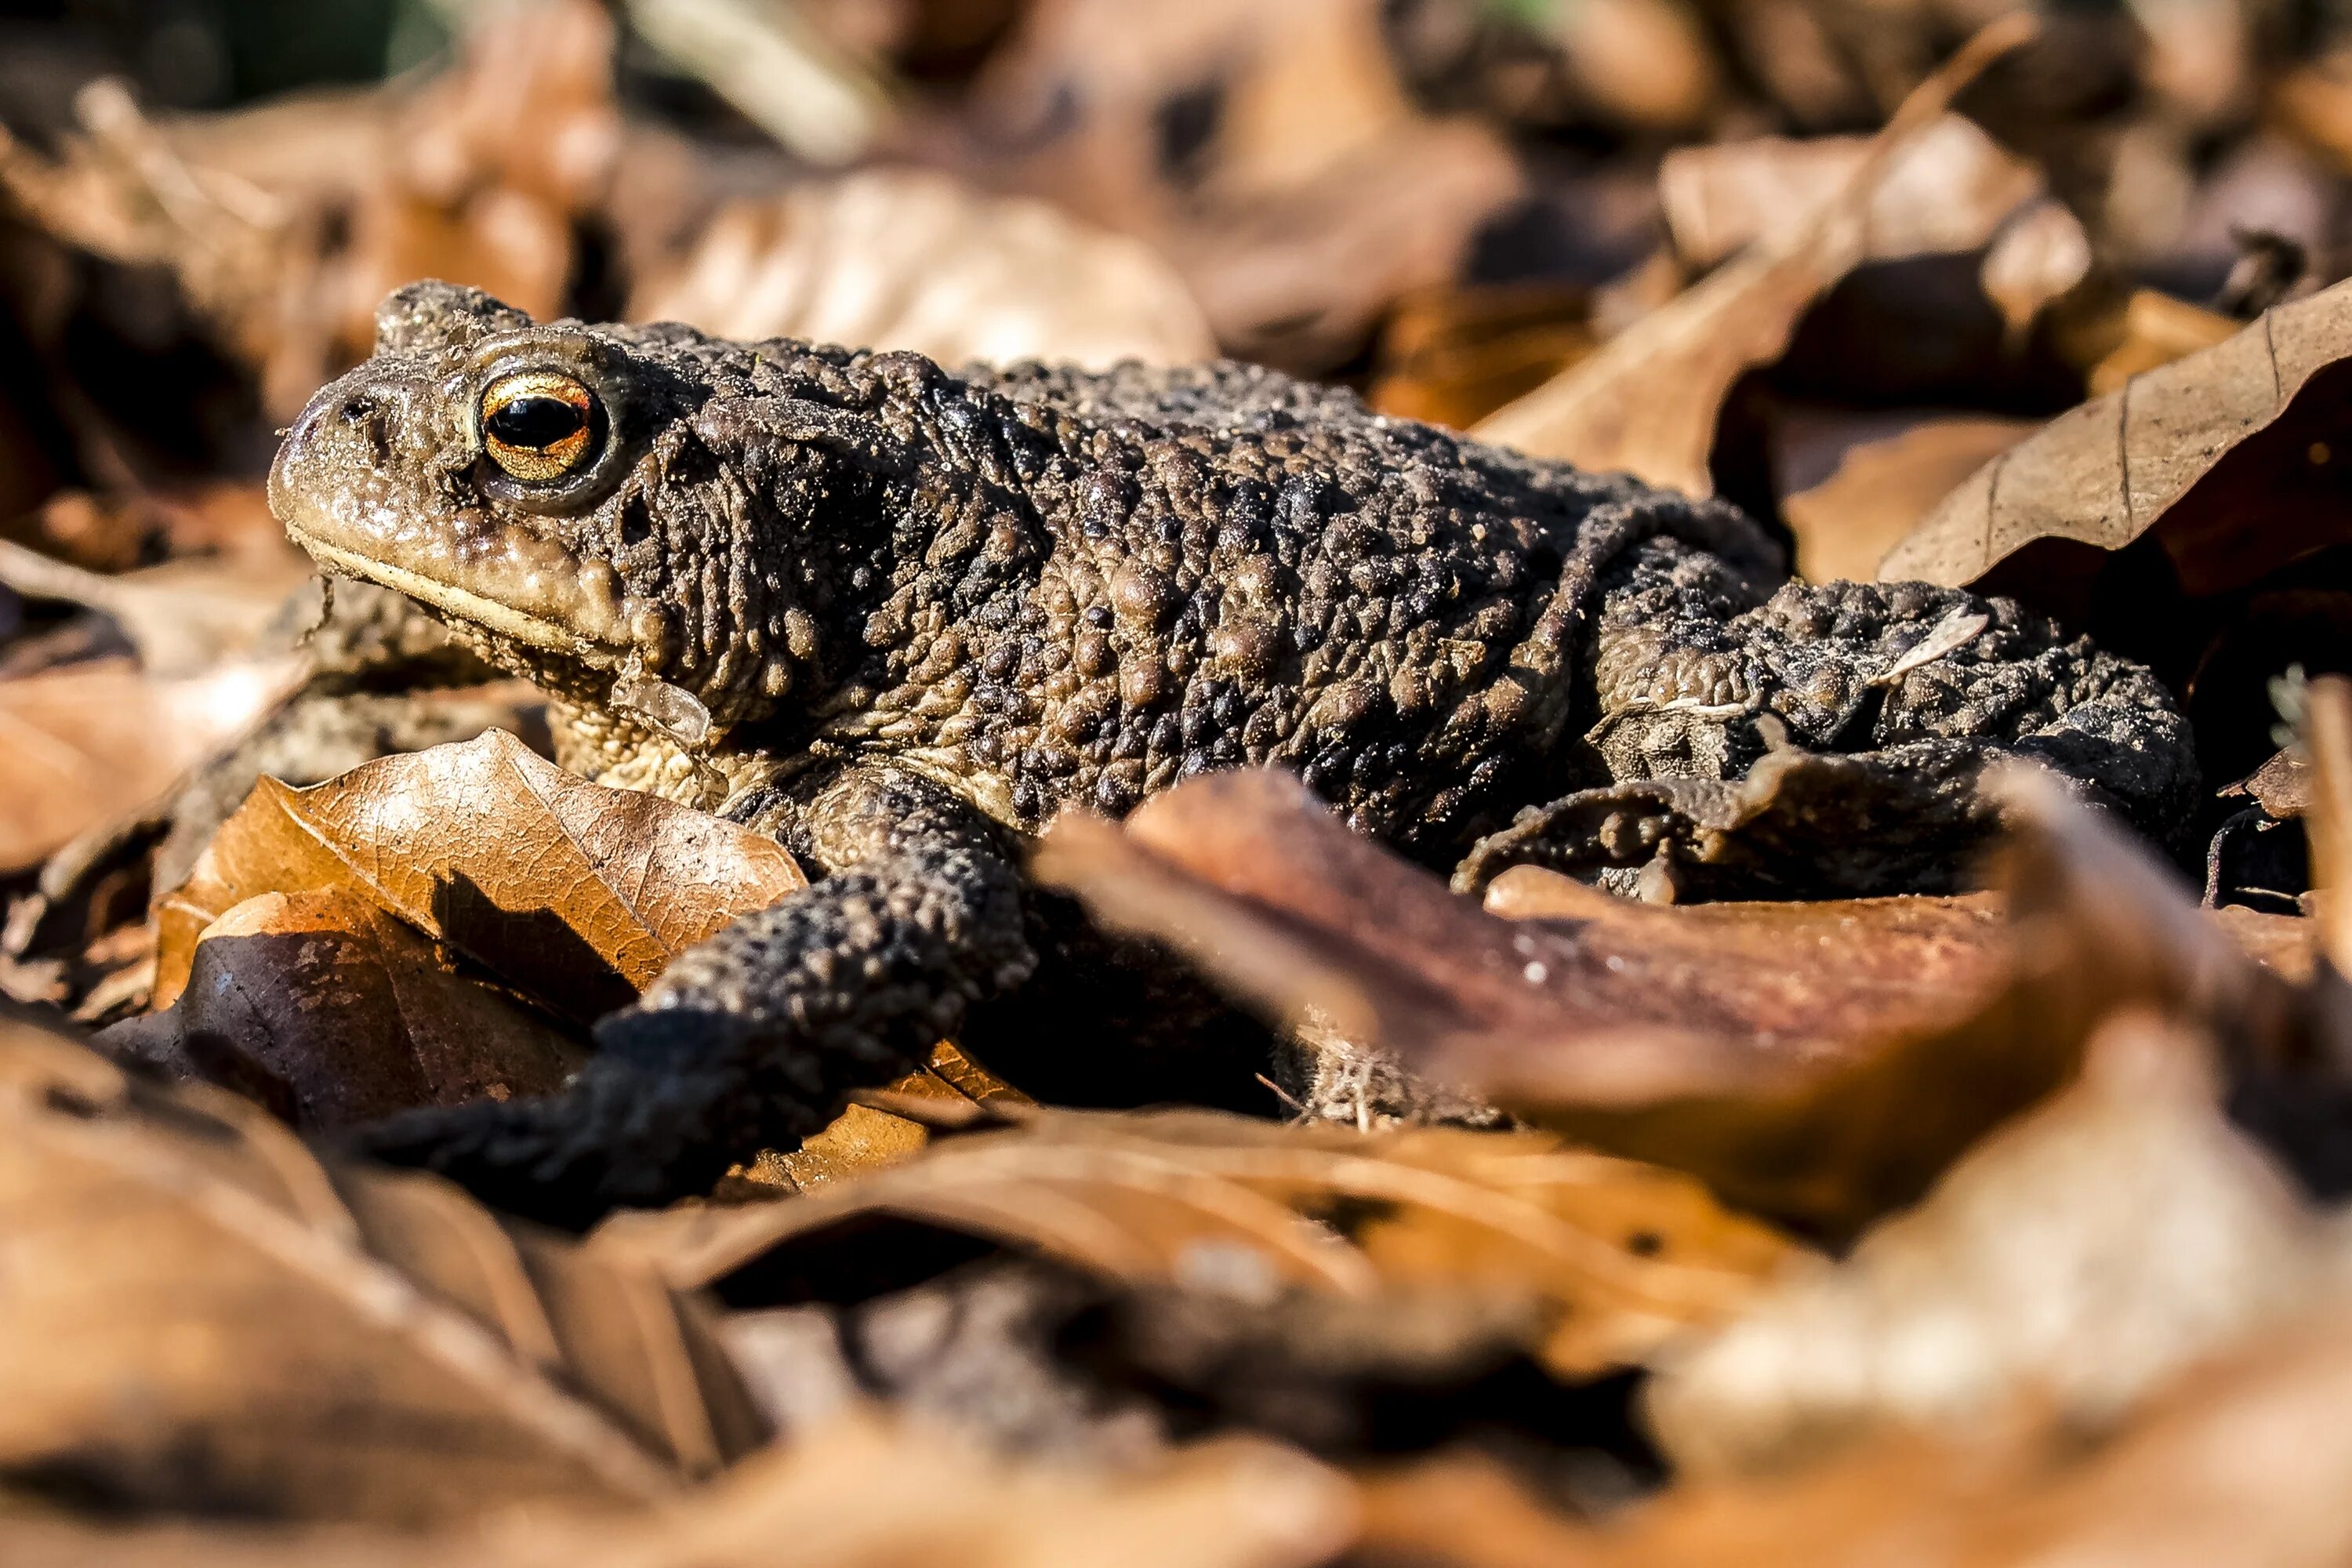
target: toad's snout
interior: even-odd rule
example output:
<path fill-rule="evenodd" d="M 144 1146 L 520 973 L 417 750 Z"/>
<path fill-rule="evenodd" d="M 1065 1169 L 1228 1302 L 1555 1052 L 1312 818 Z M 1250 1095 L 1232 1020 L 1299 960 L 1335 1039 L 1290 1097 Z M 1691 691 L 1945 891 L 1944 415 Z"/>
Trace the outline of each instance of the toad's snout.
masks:
<path fill-rule="evenodd" d="M 473 476 L 479 460 L 472 434 L 424 379 L 381 374 L 381 365 L 353 372 L 319 391 L 287 434 L 272 466 L 268 490 L 273 513 L 325 572 L 378 582 L 460 619 L 524 643 L 601 665 L 614 663 L 628 643 L 626 604 L 608 563 L 579 560 L 551 531 L 509 514 L 480 492 Z"/>

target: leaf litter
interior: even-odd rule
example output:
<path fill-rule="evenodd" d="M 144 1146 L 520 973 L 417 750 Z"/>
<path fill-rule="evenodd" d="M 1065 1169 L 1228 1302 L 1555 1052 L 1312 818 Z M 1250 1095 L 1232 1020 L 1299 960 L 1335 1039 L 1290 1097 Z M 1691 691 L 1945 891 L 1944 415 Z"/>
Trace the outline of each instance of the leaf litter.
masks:
<path fill-rule="evenodd" d="M 2352 37 L 2269 29 L 2251 4 L 2016 16 L 1770 0 L 1134 7 L 1096 0 L 756 7 L 512 0 L 455 25 L 446 51 L 386 81 L 256 102 L 92 75 L 43 23 L 0 88 L 0 717 L 8 918 L 0 987 L 43 1006 L 0 1018 L 0 1556 L 12 1563 L 1076 1563 L 2341 1562 L 2348 1541 L 2343 1200 L 2352 1189 L 2352 1037 L 2346 1026 L 2352 618 L 2336 489 Z M 335 1131 L 403 1107 L 555 1089 L 585 1058 L 588 1026 L 712 930 L 802 885 L 782 847 L 702 811 L 573 780 L 549 761 L 536 699 L 349 597 L 331 615 L 302 595 L 255 483 L 272 425 L 365 348 L 375 297 L 428 273 L 495 289 L 544 314 L 657 316 L 964 358 L 1249 357 L 1360 386 L 1382 408 L 1729 498 L 1787 530 L 1806 577 L 1920 575 L 2011 594 L 2156 668 L 2189 706 L 2216 792 L 2160 850 L 2028 774 L 2002 781 L 2002 844 L 1935 898 L 1706 902 L 1820 774 L 1780 762 L 1705 798 L 1671 782 L 1579 809 L 1679 813 L 1688 873 L 1645 902 L 1601 890 L 1594 864 L 1474 866 L 1456 889 L 1356 837 L 1277 776 L 1192 779 L 1118 823 L 1068 817 L 1035 846 L 1034 870 L 1110 925 L 1169 945 L 1286 1035 L 1258 1115 L 1038 1104 L 952 1040 L 798 1149 L 764 1151 L 699 1201 L 563 1238 L 331 1152 Z M 1979 633 L 1958 616 L 1910 654 L 1925 663 Z"/>

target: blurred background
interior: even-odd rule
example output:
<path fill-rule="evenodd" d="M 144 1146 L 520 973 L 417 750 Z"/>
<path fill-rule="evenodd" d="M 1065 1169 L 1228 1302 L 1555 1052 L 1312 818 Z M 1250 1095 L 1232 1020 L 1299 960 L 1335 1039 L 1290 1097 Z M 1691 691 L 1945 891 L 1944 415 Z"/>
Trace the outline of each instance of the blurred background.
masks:
<path fill-rule="evenodd" d="M 0 6 L 0 680 L 124 656 L 173 672 L 123 621 L 121 594 L 168 588 L 221 652 L 307 574 L 266 512 L 259 482 L 279 429 L 318 384 L 368 352 L 376 300 L 424 275 L 475 283 L 542 317 L 680 319 L 733 337 L 782 335 L 919 350 L 941 360 L 1237 356 L 1356 387 L 1381 410 L 1469 428 L 1528 449 L 1728 496 L 1784 532 L 1804 575 L 1867 577 L 1965 479 L 2061 414 L 2205 348 L 2351 270 L 2352 5 L 2325 0 L 5 0 Z M 1939 571 L 2010 593 L 2156 666 L 2189 703 L 2216 784 L 2247 774 L 2273 751 L 2268 682 L 2287 669 L 2352 669 L 2352 501 L 2324 429 L 2295 425 L 2284 469 L 2094 546 L 2056 537 Z M 62 802 L 0 858 L 18 876 L 106 814 L 86 800 L 116 759 L 42 788 Z M 1970 37 L 2024 16 L 2039 27 L 1938 78 Z M 2191 560 L 2181 531 L 2227 546 Z"/>

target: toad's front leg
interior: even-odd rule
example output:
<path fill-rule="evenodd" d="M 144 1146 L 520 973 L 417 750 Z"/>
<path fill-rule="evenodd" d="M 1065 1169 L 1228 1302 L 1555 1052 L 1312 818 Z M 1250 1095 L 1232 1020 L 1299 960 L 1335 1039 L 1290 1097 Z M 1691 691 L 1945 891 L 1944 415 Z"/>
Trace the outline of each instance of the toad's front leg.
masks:
<path fill-rule="evenodd" d="M 825 1124 L 855 1089 L 882 1083 L 922 1061 L 934 1040 L 959 1029 L 971 1005 L 1021 983 L 1034 967 L 1018 870 L 996 833 L 971 809 L 929 784 L 888 768 L 853 768 L 790 813 L 787 837 L 831 874 L 772 909 L 747 916 L 677 958 L 635 1005 L 599 1023 L 599 1054 L 566 1093 L 547 1099 L 412 1111 L 360 1131 L 355 1141 L 362 1152 L 450 1175 L 495 1205 L 562 1223 L 583 1224 L 614 1205 L 651 1204 L 706 1189 L 730 1165 L 762 1147 L 792 1146 Z"/>

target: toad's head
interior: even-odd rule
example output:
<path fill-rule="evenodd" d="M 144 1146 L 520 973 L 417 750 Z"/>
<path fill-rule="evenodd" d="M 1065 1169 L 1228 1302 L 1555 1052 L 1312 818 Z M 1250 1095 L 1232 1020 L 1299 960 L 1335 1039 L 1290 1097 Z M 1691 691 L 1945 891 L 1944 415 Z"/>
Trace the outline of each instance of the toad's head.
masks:
<path fill-rule="evenodd" d="M 496 662 L 572 700 L 598 703 L 621 682 L 693 698 L 683 709 L 722 727 L 770 712 L 790 692 L 806 700 L 828 655 L 822 622 L 872 574 L 885 479 L 840 371 L 848 356 L 787 344 L 733 345 L 673 325 L 636 328 L 542 324 L 475 289 L 424 282 L 396 291 L 378 311 L 375 354 L 317 394 L 286 437 L 270 474 L 270 504 L 293 538 L 329 573 L 368 579 L 407 594 L 458 629 Z"/>

